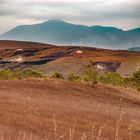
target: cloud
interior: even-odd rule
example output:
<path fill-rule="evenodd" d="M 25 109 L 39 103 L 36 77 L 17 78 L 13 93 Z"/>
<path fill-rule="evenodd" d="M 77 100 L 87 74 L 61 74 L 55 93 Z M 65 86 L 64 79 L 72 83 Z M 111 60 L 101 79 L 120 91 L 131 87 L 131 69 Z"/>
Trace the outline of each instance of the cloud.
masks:
<path fill-rule="evenodd" d="M 5 0 L 0 0 L 0 4 L 2 4 L 6 2 Z"/>
<path fill-rule="evenodd" d="M 138 0 L 106 0 L 108 1 L 102 0 L 74 0 L 76 1 L 68 0 L 0 0 L 0 17 L 1 21 L 0 26 L 0 32 L 2 32 L 12 26 L 13 26 L 20 24 L 28 24 L 35 23 L 50 19 L 54 19 L 55 18 L 72 22 L 90 25 L 100 24 L 101 25 L 109 25 L 116 26 L 122 28 L 132 28 L 138 26 L 140 26 L 140 15 L 139 17 L 140 9 L 140 1 Z M 14 20 L 14 23 L 12 22 L 10 20 Z M 3 23 L 8 22 L 5 24 Z M 9 22 L 9 27 L 8 25 Z"/>

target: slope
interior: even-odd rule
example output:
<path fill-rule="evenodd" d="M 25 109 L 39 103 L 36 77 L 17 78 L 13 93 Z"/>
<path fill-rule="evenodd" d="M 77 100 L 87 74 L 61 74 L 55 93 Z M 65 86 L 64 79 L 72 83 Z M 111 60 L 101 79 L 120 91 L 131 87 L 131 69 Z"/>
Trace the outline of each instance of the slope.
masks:
<path fill-rule="evenodd" d="M 64 140 L 70 139 L 72 136 L 74 140 L 78 140 L 82 138 L 84 134 L 88 140 L 102 138 L 105 140 L 111 139 L 112 140 L 115 138 L 116 129 L 120 129 L 116 136 L 124 140 L 128 140 L 130 138 L 137 140 L 139 140 L 140 134 L 140 98 L 138 94 L 127 91 L 122 91 L 108 87 L 100 85 L 94 88 L 92 88 L 82 84 L 74 83 L 63 81 L 57 81 L 51 80 L 47 81 L 33 80 L 23 80 L 18 81 L 0 81 L 0 108 L 0 129 L 0 134 L 1 132 L 0 138 L 9 139 L 24 139 L 24 138 L 32 140 L 44 140 L 46 139 L 53 140 L 60 137 Z M 72 129 L 73 133 L 70 135 Z M 121 121 L 118 123 L 121 118 Z"/>

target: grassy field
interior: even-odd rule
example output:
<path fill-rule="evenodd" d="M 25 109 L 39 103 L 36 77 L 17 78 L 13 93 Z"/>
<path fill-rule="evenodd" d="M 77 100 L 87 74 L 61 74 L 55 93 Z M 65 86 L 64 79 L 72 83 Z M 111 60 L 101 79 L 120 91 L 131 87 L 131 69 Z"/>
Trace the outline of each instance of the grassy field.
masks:
<path fill-rule="evenodd" d="M 88 86 L 84 84 L 61 80 L 50 79 L 48 80 L 41 80 L 30 79 L 26 80 L 6 80 L 0 81 L 0 139 L 3 140 L 139 140 L 140 136 L 140 96 L 138 92 L 116 88 L 98 84 L 94 88 Z"/>

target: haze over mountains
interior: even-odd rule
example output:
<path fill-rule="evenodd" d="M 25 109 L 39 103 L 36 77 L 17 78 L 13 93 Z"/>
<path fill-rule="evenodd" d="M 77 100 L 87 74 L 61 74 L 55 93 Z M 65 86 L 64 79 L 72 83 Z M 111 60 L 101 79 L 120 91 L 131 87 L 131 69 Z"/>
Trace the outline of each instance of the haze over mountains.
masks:
<path fill-rule="evenodd" d="M 71 45 L 90 46 L 106 48 L 113 49 L 126 49 L 134 47 L 139 47 L 140 45 L 140 28 L 137 28 L 132 30 L 124 31 L 124 30 L 113 27 L 93 26 L 76 25 L 59 20 L 50 20 L 45 22 L 37 24 L 31 25 L 24 25 L 18 26 L 15 28 L 1 35 L 0 34 L 0 39 L 3 40 L 15 40 L 28 41 L 41 42 L 60 45 Z"/>

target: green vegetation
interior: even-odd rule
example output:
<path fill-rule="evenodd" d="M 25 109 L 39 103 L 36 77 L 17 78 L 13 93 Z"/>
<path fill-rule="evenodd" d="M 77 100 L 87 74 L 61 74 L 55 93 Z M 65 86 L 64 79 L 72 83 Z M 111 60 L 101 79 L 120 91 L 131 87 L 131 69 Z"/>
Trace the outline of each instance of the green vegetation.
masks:
<path fill-rule="evenodd" d="M 86 72 L 85 70 L 84 79 L 83 77 L 84 81 L 85 81 L 91 86 L 95 86 L 97 84 L 98 80 L 98 73 L 96 69 L 94 68 L 87 68 Z"/>
<path fill-rule="evenodd" d="M 108 72 L 104 74 L 100 77 L 100 79 L 99 80 L 103 83 L 110 84 L 114 86 L 122 86 L 124 82 L 124 80 L 122 76 L 118 73 L 114 72 Z"/>
<path fill-rule="evenodd" d="M 8 70 L 0 70 L 0 80 L 6 80 L 11 79 L 15 79 L 16 77 L 12 71 Z"/>
<path fill-rule="evenodd" d="M 64 77 L 62 73 L 58 72 L 54 72 L 52 75 L 52 78 L 60 79 L 64 79 Z"/>
<path fill-rule="evenodd" d="M 132 76 L 130 77 L 125 77 L 124 80 L 124 85 L 125 87 L 129 87 L 137 89 L 139 92 L 140 90 L 140 70 L 139 70 L 135 72 L 134 72 Z"/>
<path fill-rule="evenodd" d="M 31 78 L 45 78 L 45 75 L 44 74 L 31 69 L 26 69 L 22 71 L 18 70 L 0 70 L 0 80 L 14 80 L 18 79 Z"/>
<path fill-rule="evenodd" d="M 137 71 L 133 73 L 133 75 L 129 77 L 124 77 L 119 74 L 120 73 L 114 72 L 110 72 L 102 73 L 102 74 L 98 72 L 95 68 L 90 65 L 87 69 L 84 75 L 83 76 L 84 81 L 86 81 L 90 86 L 94 86 L 99 82 L 106 84 L 109 84 L 114 86 L 118 86 L 125 87 L 134 88 L 138 90 L 139 92 L 140 90 L 140 70 Z"/>
<path fill-rule="evenodd" d="M 132 78 L 134 82 L 134 86 L 136 87 L 139 92 L 140 90 L 140 68 L 139 70 L 134 73 L 133 72 L 133 77 Z"/>
<path fill-rule="evenodd" d="M 140 70 L 137 71 L 133 73 L 133 78 L 136 83 L 140 83 Z"/>
<path fill-rule="evenodd" d="M 101 80 L 99 81 L 106 84 L 110 84 L 114 86 L 121 86 L 125 87 L 134 88 L 138 90 L 139 92 L 140 90 L 140 70 L 139 70 L 135 72 L 134 72 L 132 76 L 130 77 L 122 77 L 119 73 L 113 72 L 108 72 L 102 75 L 99 80 Z"/>
<path fill-rule="evenodd" d="M 93 87 L 99 82 L 106 84 L 109 84 L 115 86 L 119 86 L 133 88 L 138 89 L 136 90 L 140 91 L 140 70 L 137 71 L 133 73 L 134 74 L 130 77 L 122 77 L 119 73 L 115 72 L 108 72 L 100 74 L 99 73 L 94 67 L 88 67 L 84 73 L 83 75 L 79 75 L 72 73 L 68 76 L 68 80 L 71 81 L 84 82 Z M 19 69 L 13 70 L 2 70 L 1 68 L 0 73 L 0 80 L 14 80 L 19 79 L 36 78 L 46 78 L 46 75 L 40 72 L 38 72 L 34 70 L 30 69 L 20 70 Z M 51 77 L 53 78 L 60 79 L 65 79 L 62 73 L 58 72 L 54 72 Z"/>
<path fill-rule="evenodd" d="M 68 78 L 68 80 L 73 81 L 82 81 L 82 77 L 73 73 L 71 73 Z"/>
<path fill-rule="evenodd" d="M 133 87 L 134 81 L 132 77 L 124 77 L 123 82 L 124 87 Z"/>
<path fill-rule="evenodd" d="M 21 74 L 23 77 L 24 78 L 45 78 L 45 75 L 43 73 L 35 71 L 36 70 L 29 69 L 25 69 L 27 70 L 23 70 Z"/>

